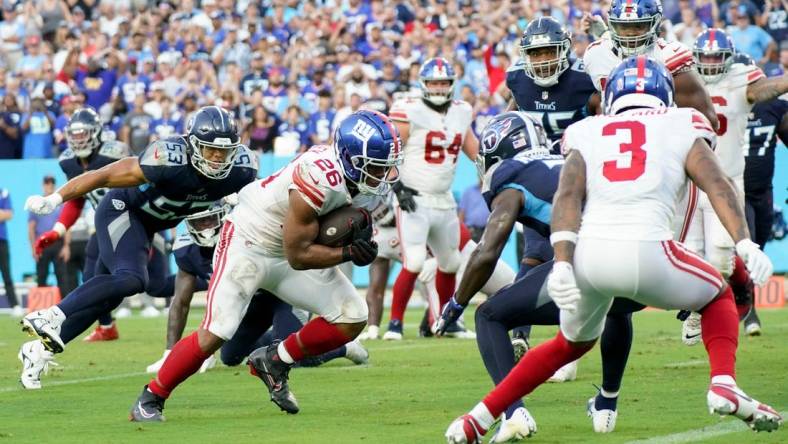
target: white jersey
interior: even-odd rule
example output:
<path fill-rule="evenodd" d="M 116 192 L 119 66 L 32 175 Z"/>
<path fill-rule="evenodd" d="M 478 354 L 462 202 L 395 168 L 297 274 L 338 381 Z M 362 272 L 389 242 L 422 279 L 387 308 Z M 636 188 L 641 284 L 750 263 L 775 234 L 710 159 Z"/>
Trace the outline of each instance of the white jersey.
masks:
<path fill-rule="evenodd" d="M 228 218 L 245 238 L 258 245 L 268 254 L 275 256 L 283 256 L 283 226 L 289 205 L 289 190 L 296 190 L 306 203 L 314 209 L 320 216 L 353 202 L 346 185 L 345 179 L 333 150 L 327 146 L 314 146 L 281 169 L 267 178 L 254 181 L 243 188 L 239 193 L 239 204 L 233 209 Z"/>
<path fill-rule="evenodd" d="M 392 105 L 389 116 L 392 120 L 410 124 L 408 140 L 404 144 L 404 161 L 399 170 L 402 184 L 419 191 L 420 195 L 415 197 L 417 203 L 428 207 L 449 209 L 456 206 L 450 190 L 454 177 L 458 157 L 463 145 L 465 135 L 471 126 L 473 114 L 471 105 L 463 101 L 453 101 L 444 115 L 427 106 L 422 99 L 407 98 L 397 101 Z"/>
<path fill-rule="evenodd" d="M 748 116 L 753 106 L 747 99 L 747 89 L 748 85 L 766 76 L 757 66 L 735 63 L 719 81 L 705 85 L 710 96 L 719 120 L 717 154 L 720 159 L 723 171 L 730 177 L 735 178 L 741 177 L 744 172 L 745 162 L 744 153 L 748 150 L 747 133 Z"/>
<path fill-rule="evenodd" d="M 562 147 L 565 151 L 576 150 L 584 157 L 586 168 L 586 199 L 579 236 L 583 238 L 654 241 L 669 240 L 673 238 L 672 224 L 678 197 L 684 193 L 688 180 L 685 171 L 685 160 L 696 139 L 703 138 L 714 144 L 715 135 L 708 120 L 699 112 L 691 108 L 669 108 L 653 110 L 631 110 L 617 115 L 589 117 L 569 127 L 565 132 Z"/>
<path fill-rule="evenodd" d="M 612 70 L 620 64 L 622 59 L 611 39 L 608 37 L 597 40 L 587 47 L 583 60 L 586 72 L 591 78 L 597 91 L 603 91 L 608 77 Z M 644 54 L 664 64 L 673 75 L 693 67 L 694 61 L 691 50 L 681 43 L 676 41 L 668 42 L 659 37 L 649 50 Z"/>

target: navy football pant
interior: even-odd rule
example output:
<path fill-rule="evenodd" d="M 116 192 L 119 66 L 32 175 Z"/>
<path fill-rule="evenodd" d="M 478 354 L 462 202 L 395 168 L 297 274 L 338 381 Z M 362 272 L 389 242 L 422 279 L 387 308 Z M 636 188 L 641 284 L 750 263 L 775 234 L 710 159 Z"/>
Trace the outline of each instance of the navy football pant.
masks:
<path fill-rule="evenodd" d="M 752 240 L 759 245 L 762 249 L 770 238 L 774 219 L 773 192 L 772 187 L 767 190 L 756 193 L 749 193 L 745 195 L 747 223 L 751 234 Z"/>
<path fill-rule="evenodd" d="M 536 259 L 543 263 L 547 262 L 553 259 L 554 254 L 553 249 L 548 239 L 535 230 L 523 225 L 523 235 L 524 239 L 523 256 L 516 278 L 518 280 L 523 277 L 536 267 L 529 265 L 525 262 L 526 258 Z M 517 336 L 529 337 L 531 330 L 531 325 L 522 325 L 512 329 L 513 333 Z"/>

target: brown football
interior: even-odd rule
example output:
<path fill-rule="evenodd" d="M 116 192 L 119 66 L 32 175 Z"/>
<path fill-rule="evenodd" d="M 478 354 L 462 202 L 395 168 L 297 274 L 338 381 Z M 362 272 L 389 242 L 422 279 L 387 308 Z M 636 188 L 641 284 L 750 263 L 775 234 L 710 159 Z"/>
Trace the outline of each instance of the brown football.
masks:
<path fill-rule="evenodd" d="M 331 247 L 337 247 L 349 245 L 353 237 L 353 223 L 355 220 L 360 229 L 365 228 L 370 222 L 368 214 L 365 210 L 350 206 L 345 206 L 332 211 L 324 215 L 319 218 L 319 233 L 314 243 Z"/>

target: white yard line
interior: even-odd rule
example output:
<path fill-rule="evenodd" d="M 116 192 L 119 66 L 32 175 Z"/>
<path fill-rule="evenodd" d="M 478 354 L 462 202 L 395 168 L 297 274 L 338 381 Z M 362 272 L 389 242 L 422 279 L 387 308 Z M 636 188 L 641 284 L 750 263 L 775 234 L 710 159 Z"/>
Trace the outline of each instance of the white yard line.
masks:
<path fill-rule="evenodd" d="M 709 361 L 705 360 L 689 360 L 691 361 L 686 361 L 670 363 L 665 364 L 665 367 L 672 368 L 678 368 L 693 367 L 707 365 Z"/>
<path fill-rule="evenodd" d="M 113 380 L 146 375 L 146 372 L 134 372 L 136 373 L 131 373 L 101 376 L 71 380 L 57 381 L 51 381 L 53 382 L 45 381 L 43 383 L 43 388 L 45 389 L 49 387 L 56 386 L 79 384 L 84 383 L 102 381 Z M 16 391 L 21 391 L 25 390 L 19 385 L 9 387 L 0 387 L 0 393 Z"/>
<path fill-rule="evenodd" d="M 724 421 L 714 425 L 672 434 L 657 436 L 651 438 L 640 440 L 630 441 L 625 444 L 675 444 L 696 442 L 715 437 L 748 430 L 748 427 L 741 421 L 732 417 L 724 419 Z M 783 416 L 788 415 L 788 410 L 779 413 Z"/>

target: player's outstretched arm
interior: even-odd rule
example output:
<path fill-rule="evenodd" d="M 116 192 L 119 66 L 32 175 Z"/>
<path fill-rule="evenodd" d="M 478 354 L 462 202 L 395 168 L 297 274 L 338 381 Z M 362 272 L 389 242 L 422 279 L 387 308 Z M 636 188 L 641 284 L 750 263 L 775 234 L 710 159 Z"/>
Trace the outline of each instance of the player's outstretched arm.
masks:
<path fill-rule="evenodd" d="M 711 99 L 698 74 L 694 69 L 690 69 L 674 75 L 675 102 L 678 107 L 683 107 L 694 108 L 701 112 L 708 119 L 711 124 L 713 129 L 717 130 L 719 126 L 719 122 L 713 105 Z"/>
<path fill-rule="evenodd" d="M 475 134 L 470 127 L 466 132 L 465 137 L 463 143 L 462 149 L 466 156 L 473 161 L 477 158 L 479 151 L 479 141 Z"/>
<path fill-rule="evenodd" d="M 196 285 L 196 276 L 179 269 L 176 275 L 174 287 L 174 296 L 171 302 L 168 316 L 166 346 L 167 350 L 171 350 L 177 342 L 181 339 L 187 320 L 190 309 L 190 304 L 192 300 Z"/>
<path fill-rule="evenodd" d="M 586 165 L 582 156 L 577 150 L 572 150 L 567 157 L 561 172 L 558 188 L 554 197 L 551 219 L 551 233 L 579 232 L 582 210 L 582 205 L 585 198 L 586 188 Z M 552 242 L 552 234 L 550 239 L 553 244 L 556 262 L 566 262 L 571 264 L 573 259 L 575 242 L 567 240 Z"/>
<path fill-rule="evenodd" d="M 752 83 L 747 86 L 747 99 L 750 104 L 753 104 L 768 101 L 778 97 L 788 92 L 788 75 L 784 74 L 780 77 L 768 78 L 763 78 Z"/>
<path fill-rule="evenodd" d="M 491 212 L 481 239 L 479 243 L 469 257 L 466 269 L 455 295 L 455 301 L 459 304 L 464 306 L 468 304 L 473 296 L 486 284 L 493 272 L 510 234 L 525 203 L 523 194 L 518 190 L 506 189 L 495 197 L 491 205 Z"/>
<path fill-rule="evenodd" d="M 299 270 L 328 268 L 343 262 L 343 247 L 328 247 L 314 243 L 319 231 L 318 215 L 314 209 L 306 203 L 297 191 L 291 190 L 289 194 L 289 205 L 283 228 L 283 245 L 286 258 L 293 268 Z"/>

